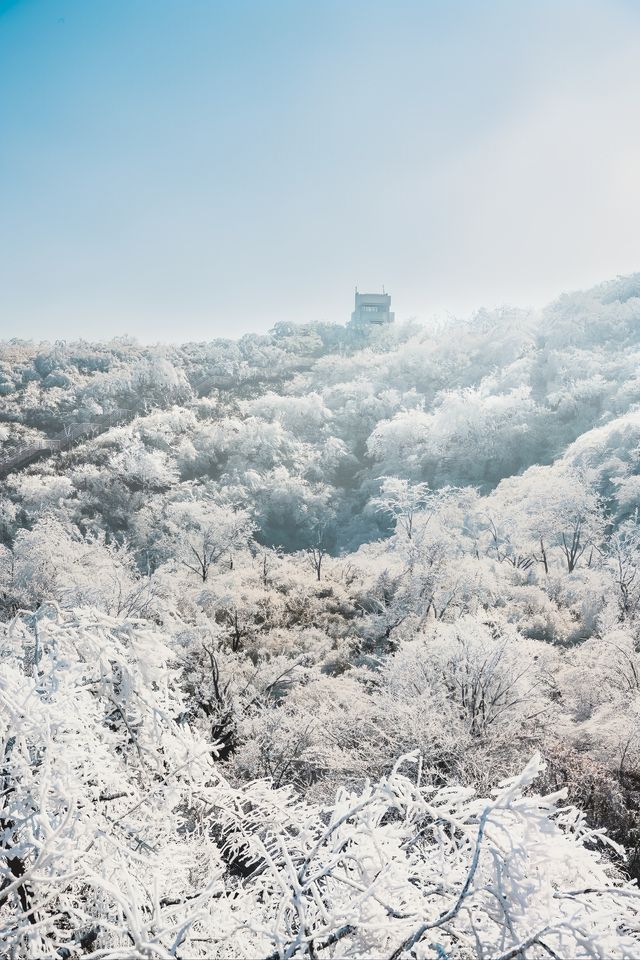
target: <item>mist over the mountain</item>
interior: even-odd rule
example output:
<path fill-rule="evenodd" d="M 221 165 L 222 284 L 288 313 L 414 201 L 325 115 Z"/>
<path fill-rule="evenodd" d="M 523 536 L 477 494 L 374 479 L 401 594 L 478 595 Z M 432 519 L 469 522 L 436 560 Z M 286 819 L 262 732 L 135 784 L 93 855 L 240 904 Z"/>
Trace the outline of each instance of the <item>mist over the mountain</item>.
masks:
<path fill-rule="evenodd" d="M 501 959 L 640 957 L 640 383 L 640 273 L 562 296 L 541 311 L 506 308 L 430 325 L 401 321 L 368 329 L 327 323 L 278 325 L 267 335 L 153 347 L 124 338 L 100 342 L 0 343 L 0 722 L 2 732 L 0 934 L 8 958 L 272 958 Z"/>

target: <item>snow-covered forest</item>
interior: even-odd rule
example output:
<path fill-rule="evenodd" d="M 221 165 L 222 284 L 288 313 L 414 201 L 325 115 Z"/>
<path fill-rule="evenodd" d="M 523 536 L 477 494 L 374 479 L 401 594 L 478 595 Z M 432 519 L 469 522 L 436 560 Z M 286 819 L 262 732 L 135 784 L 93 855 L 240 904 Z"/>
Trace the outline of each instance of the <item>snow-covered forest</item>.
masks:
<path fill-rule="evenodd" d="M 143 346 L 131 340 L 0 344 L 0 676 L 1 774 L 0 939 L 2 956 L 17 958 L 371 958 L 429 960 L 533 960 L 537 958 L 638 958 L 640 951 L 640 279 L 636 274 L 560 298 L 542 311 L 505 309 L 427 326 L 403 322 L 365 335 L 336 324 L 278 325 L 269 334 L 173 346 Z"/>

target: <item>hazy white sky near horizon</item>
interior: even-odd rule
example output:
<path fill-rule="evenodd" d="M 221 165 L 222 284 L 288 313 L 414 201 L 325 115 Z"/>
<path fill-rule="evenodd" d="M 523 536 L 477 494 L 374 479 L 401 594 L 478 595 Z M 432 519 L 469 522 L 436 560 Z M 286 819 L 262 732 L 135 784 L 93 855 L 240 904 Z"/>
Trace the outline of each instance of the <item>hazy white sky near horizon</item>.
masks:
<path fill-rule="evenodd" d="M 277 321 L 348 320 L 354 288 L 391 291 L 397 318 L 468 312 L 481 306 L 542 304 L 562 292 L 640 269 L 640 3 L 630 0 L 320 0 L 0 0 L 0 337 L 98 338 L 128 333 L 144 341 L 200 339 L 266 330 Z"/>

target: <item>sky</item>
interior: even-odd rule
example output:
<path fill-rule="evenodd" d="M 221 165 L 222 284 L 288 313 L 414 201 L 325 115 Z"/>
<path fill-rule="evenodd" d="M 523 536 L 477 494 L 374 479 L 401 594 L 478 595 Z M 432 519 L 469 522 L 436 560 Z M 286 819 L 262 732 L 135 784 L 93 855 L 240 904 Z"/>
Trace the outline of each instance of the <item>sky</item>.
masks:
<path fill-rule="evenodd" d="M 266 330 L 280 321 L 348 320 L 354 291 L 390 291 L 397 319 L 465 315 L 481 307 L 542 305 L 561 293 L 640 269 L 640 3 L 632 0 L 134 0 L 0 0 L 0 338 L 98 339 L 127 334 L 144 342 L 202 340 Z"/>

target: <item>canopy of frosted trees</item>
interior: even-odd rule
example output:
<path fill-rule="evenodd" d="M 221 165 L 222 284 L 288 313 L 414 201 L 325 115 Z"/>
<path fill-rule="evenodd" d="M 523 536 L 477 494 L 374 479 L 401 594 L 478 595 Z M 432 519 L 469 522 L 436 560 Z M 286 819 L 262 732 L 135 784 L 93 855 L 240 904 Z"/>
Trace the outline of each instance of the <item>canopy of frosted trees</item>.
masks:
<path fill-rule="evenodd" d="M 432 327 L 404 324 L 356 338 L 338 324 L 278 325 L 269 335 L 178 346 L 141 346 L 132 341 L 0 344 L 0 952 L 13 960 L 271 959 L 523 960 L 640 957 L 640 275 L 567 296 L 539 312 L 497 311 Z"/>

